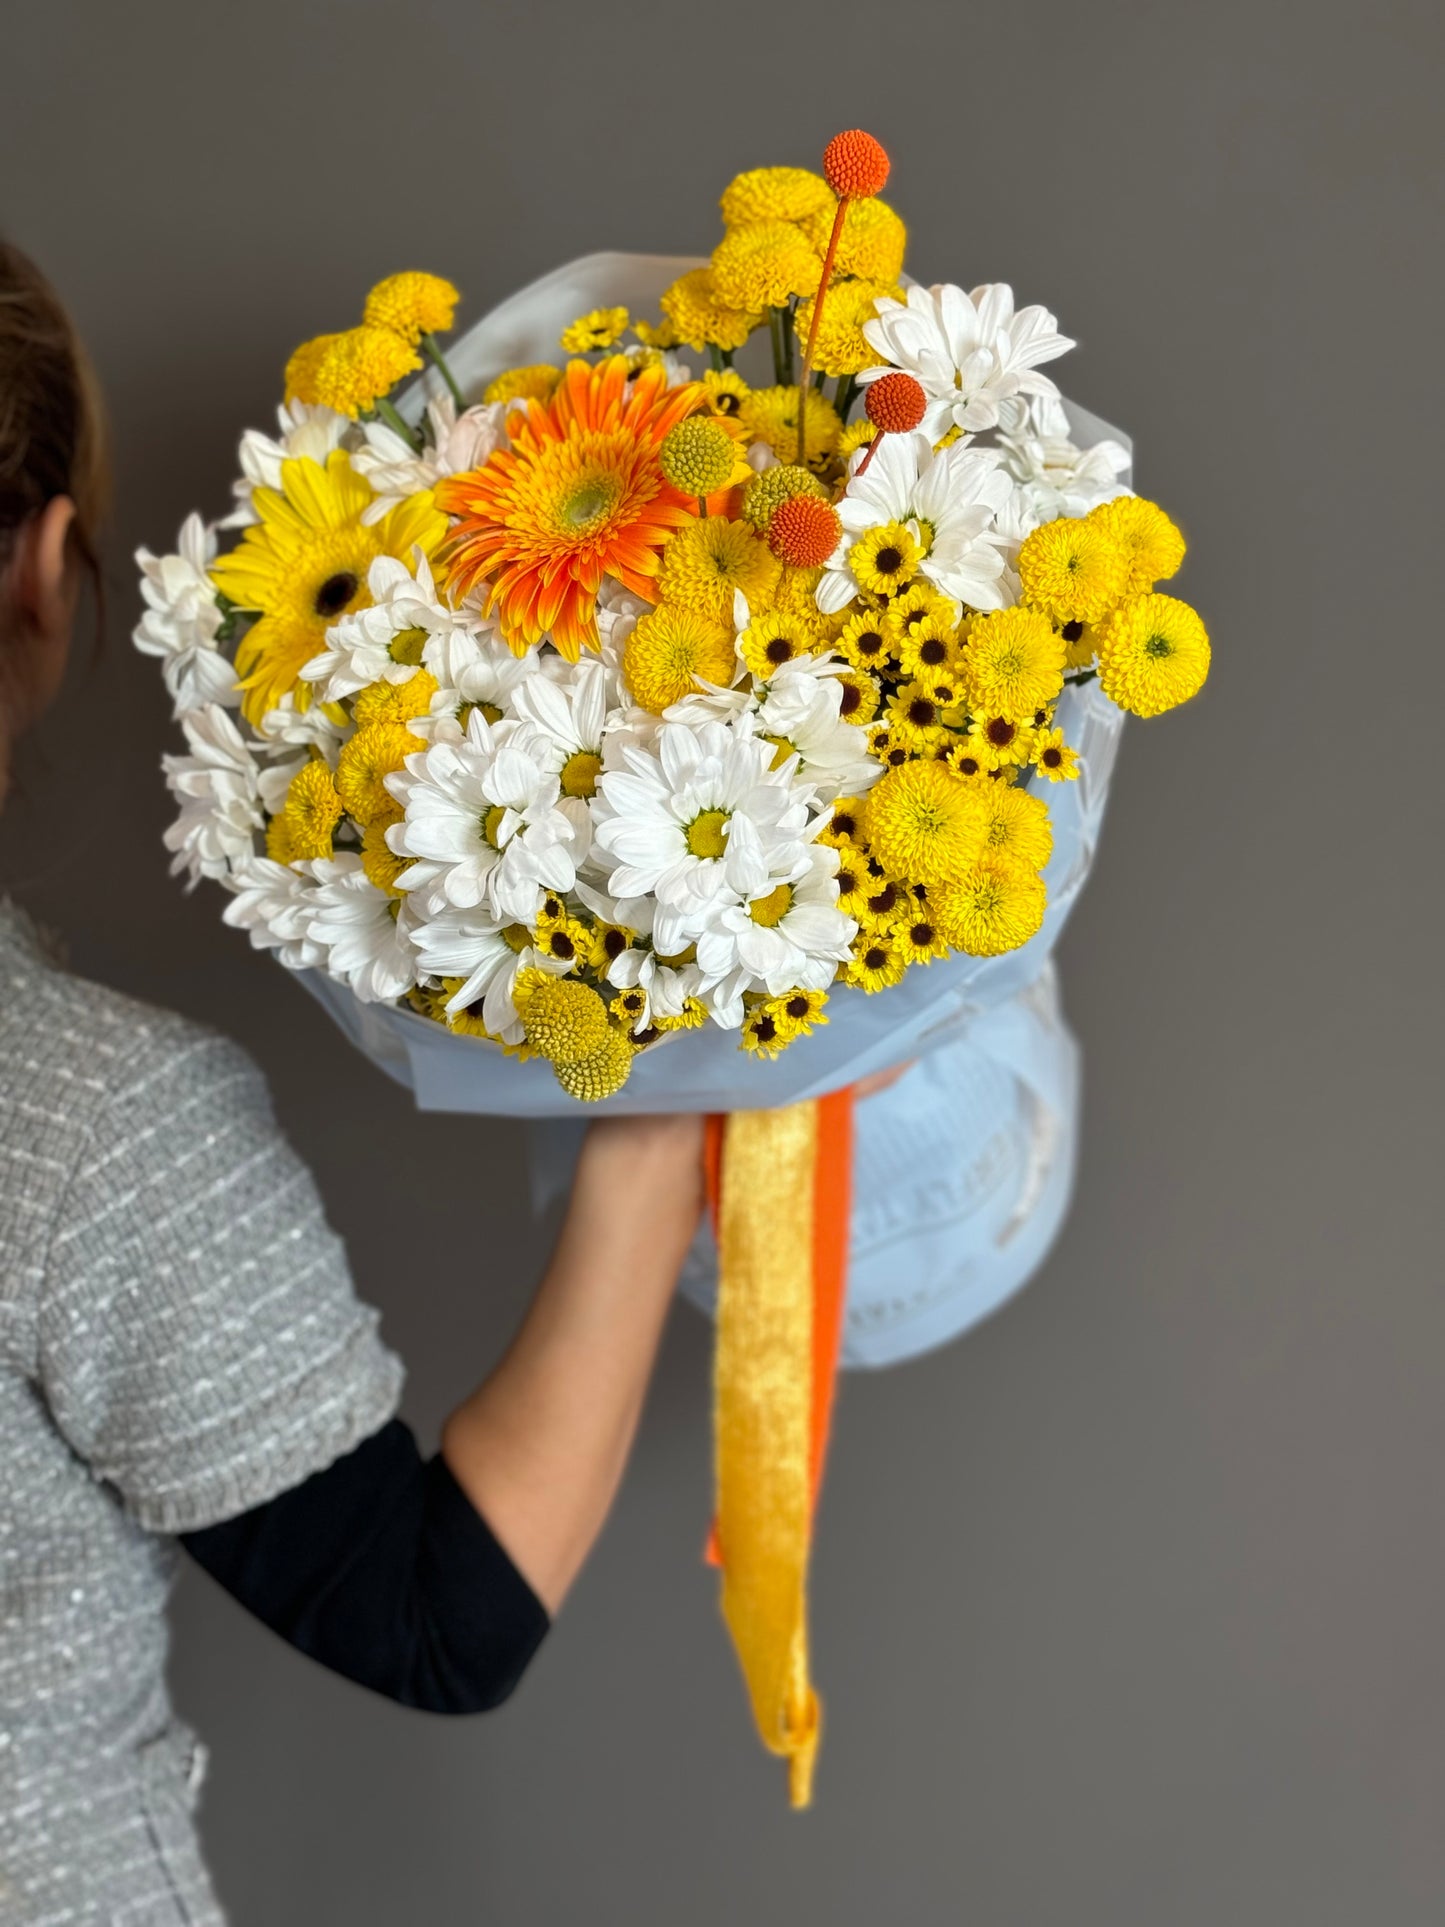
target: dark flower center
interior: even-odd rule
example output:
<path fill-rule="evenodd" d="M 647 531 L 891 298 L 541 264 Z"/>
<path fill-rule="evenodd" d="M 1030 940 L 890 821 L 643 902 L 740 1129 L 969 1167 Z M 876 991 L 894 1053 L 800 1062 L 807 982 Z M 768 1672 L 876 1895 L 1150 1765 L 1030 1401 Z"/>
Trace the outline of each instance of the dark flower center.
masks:
<path fill-rule="evenodd" d="M 562 960 L 571 961 L 575 956 L 575 944 L 564 932 L 553 932 L 549 939 L 549 947 L 551 954 Z"/>
<path fill-rule="evenodd" d="M 782 664 L 791 659 L 793 652 L 793 645 L 786 638 L 777 638 L 768 642 L 765 652 L 767 659 L 774 664 Z"/>
<path fill-rule="evenodd" d="M 603 937 L 603 948 L 605 953 L 610 959 L 614 959 L 622 953 L 627 947 L 627 939 L 621 930 L 611 929 Z"/>
<path fill-rule="evenodd" d="M 875 566 L 881 574 L 894 574 L 902 565 L 903 558 L 901 551 L 891 545 L 878 549 L 875 559 Z"/>
<path fill-rule="evenodd" d="M 936 723 L 937 712 L 934 704 L 926 698 L 915 698 L 910 702 L 907 713 L 908 720 L 914 727 L 925 728 L 931 727 Z"/>
<path fill-rule="evenodd" d="M 359 585 L 358 578 L 353 572 L 343 571 L 334 574 L 325 580 L 316 592 L 313 605 L 316 615 L 329 619 L 339 615 L 348 605 L 356 593 Z"/>
<path fill-rule="evenodd" d="M 1063 759 L 1060 750 L 1055 747 L 1050 747 L 1044 751 L 1042 759 L 1046 767 L 1055 768 L 1060 766 Z"/>
<path fill-rule="evenodd" d="M 794 1020 L 800 1020 L 808 1015 L 810 1006 L 807 998 L 800 995 L 789 999 L 785 1007 L 787 1015 Z"/>
<path fill-rule="evenodd" d="M 767 1043 L 772 1042 L 776 1036 L 776 1024 L 771 1017 L 764 1015 L 757 1019 L 754 1026 L 754 1033 L 760 1042 Z"/>
<path fill-rule="evenodd" d="M 879 654 L 884 646 L 882 634 L 876 631 L 865 631 L 860 633 L 856 640 L 856 646 L 860 654 L 869 657 Z"/>
<path fill-rule="evenodd" d="M 874 971 L 882 969 L 888 960 L 886 951 L 875 946 L 869 948 L 864 957 L 864 963 L 866 968 Z"/>
<path fill-rule="evenodd" d="M 1009 746 L 1016 733 L 1016 726 L 1003 718 L 995 718 L 988 723 L 986 733 L 991 743 L 1000 748 Z"/>
<path fill-rule="evenodd" d="M 842 687 L 840 706 L 840 715 L 846 718 L 857 710 L 861 702 L 861 691 L 855 684 L 845 683 Z"/>
<path fill-rule="evenodd" d="M 1061 633 L 1065 641 L 1071 644 L 1081 640 L 1084 626 L 1082 622 L 1077 620 L 1073 620 L 1064 624 Z"/>
<path fill-rule="evenodd" d="M 947 646 L 940 638 L 929 638 L 920 646 L 919 657 L 924 664 L 936 666 L 944 662 L 947 656 Z"/>

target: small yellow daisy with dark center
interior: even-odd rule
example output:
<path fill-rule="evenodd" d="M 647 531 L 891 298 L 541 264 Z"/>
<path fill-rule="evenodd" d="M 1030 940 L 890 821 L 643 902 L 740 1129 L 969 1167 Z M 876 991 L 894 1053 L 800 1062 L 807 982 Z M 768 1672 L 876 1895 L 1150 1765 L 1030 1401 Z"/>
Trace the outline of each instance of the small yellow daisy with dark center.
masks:
<path fill-rule="evenodd" d="M 1035 764 L 1045 778 L 1051 782 L 1074 780 L 1078 773 L 1078 753 L 1065 742 L 1061 730 L 1054 729 L 1041 732 L 1035 753 Z"/>
<path fill-rule="evenodd" d="M 907 641 L 925 622 L 934 624 L 936 633 L 946 636 L 952 635 L 957 625 L 955 605 L 927 582 L 913 582 L 889 601 L 885 616 L 888 631 L 895 650 L 900 652 Z"/>
<path fill-rule="evenodd" d="M 851 670 L 837 679 L 840 687 L 839 715 L 841 720 L 856 727 L 862 727 L 871 723 L 877 712 L 880 696 L 879 683 L 871 676 L 859 670 Z"/>
<path fill-rule="evenodd" d="M 779 1019 L 788 1025 L 794 1037 L 805 1035 L 812 1030 L 829 1022 L 824 1010 L 829 997 L 825 990 L 800 989 L 789 992 L 771 1002 Z"/>
<path fill-rule="evenodd" d="M 1004 763 L 1016 764 L 1027 760 L 1032 747 L 1033 731 L 1003 715 L 974 717 L 970 726 L 969 739 L 976 744 L 979 754 L 995 768 Z"/>
<path fill-rule="evenodd" d="M 604 974 L 610 967 L 635 941 L 636 932 L 624 926 L 619 926 L 600 920 L 591 927 L 585 961 L 591 968 Z"/>
<path fill-rule="evenodd" d="M 875 863 L 870 863 L 866 887 L 863 895 L 860 921 L 870 925 L 885 928 L 891 925 L 906 899 L 905 887 L 891 878 Z"/>
<path fill-rule="evenodd" d="M 564 966 L 568 972 L 576 970 L 585 962 L 591 947 L 591 933 L 585 923 L 564 913 L 559 917 L 541 919 L 534 934 L 535 947 L 544 955 Z"/>
<path fill-rule="evenodd" d="M 927 750 L 939 742 L 943 726 L 940 705 L 922 683 L 916 681 L 901 685 L 887 701 L 884 712 L 892 742 L 920 751 Z"/>
<path fill-rule="evenodd" d="M 625 305 L 603 309 L 596 309 L 576 319 L 563 330 L 559 344 L 566 353 L 580 355 L 611 348 L 628 328 L 629 313 Z"/>
<path fill-rule="evenodd" d="M 630 1031 L 635 1032 L 637 1024 L 647 1015 L 648 1003 L 647 994 L 638 987 L 623 991 L 613 999 L 609 1007 L 611 1014 Z"/>
<path fill-rule="evenodd" d="M 866 671 L 881 671 L 892 661 L 894 652 L 883 619 L 875 612 L 862 612 L 849 617 L 834 641 L 834 649 L 854 667 Z"/>
<path fill-rule="evenodd" d="M 866 845 L 867 800 L 860 797 L 844 797 L 835 802 L 826 822 L 817 834 L 816 841 L 836 847 L 862 847 Z"/>
<path fill-rule="evenodd" d="M 811 654 L 820 637 L 817 629 L 806 620 L 774 610 L 756 617 L 740 634 L 737 647 L 749 671 L 759 680 L 766 680 L 785 664 Z"/>
<path fill-rule="evenodd" d="M 710 413 L 727 420 L 736 419 L 749 392 L 748 384 L 733 369 L 707 370 L 703 376 L 704 402 Z"/>
<path fill-rule="evenodd" d="M 907 968 L 907 960 L 895 934 L 890 931 L 869 929 L 862 932 L 853 947 L 849 960 L 842 968 L 840 973 L 846 981 L 872 994 L 891 987 L 901 980 Z"/>
<path fill-rule="evenodd" d="M 922 546 L 907 524 L 895 521 L 871 529 L 855 541 L 848 552 L 848 562 L 854 576 L 863 589 L 875 593 L 893 593 L 912 581 L 923 554 Z"/>
<path fill-rule="evenodd" d="M 974 741 L 967 737 L 954 737 L 940 753 L 939 758 L 960 775 L 969 779 L 988 776 L 993 765 L 992 757 L 983 757 Z"/>
<path fill-rule="evenodd" d="M 792 1035 L 787 1032 L 770 1005 L 764 1004 L 755 1008 L 745 1016 L 741 1029 L 740 1048 L 751 1054 L 767 1058 L 776 1057 L 792 1040 Z"/>
<path fill-rule="evenodd" d="M 925 904 L 910 901 L 903 908 L 893 926 L 894 935 L 908 964 L 926 964 L 948 954 L 948 948 L 931 913 Z"/>

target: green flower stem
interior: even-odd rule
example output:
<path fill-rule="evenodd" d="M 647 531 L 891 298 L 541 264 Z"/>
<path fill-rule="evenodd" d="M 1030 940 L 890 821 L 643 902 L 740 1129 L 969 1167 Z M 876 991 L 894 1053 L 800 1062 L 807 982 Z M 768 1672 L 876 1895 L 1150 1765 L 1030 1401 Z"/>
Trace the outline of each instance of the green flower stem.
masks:
<path fill-rule="evenodd" d="M 422 336 L 422 345 L 427 356 L 440 373 L 448 386 L 459 411 L 463 410 L 466 404 L 461 390 L 451 371 L 434 335 L 427 333 Z"/>
<path fill-rule="evenodd" d="M 706 498 L 702 496 L 697 496 L 698 508 L 698 514 L 700 519 L 707 519 L 708 512 L 707 507 Z"/>
<path fill-rule="evenodd" d="M 1096 669 L 1092 668 L 1073 674 L 1065 676 L 1065 682 L 1072 686 L 1081 686 L 1095 679 L 1098 673 Z"/>
<path fill-rule="evenodd" d="M 712 370 L 719 373 L 723 371 L 725 364 L 722 352 L 718 346 L 711 343 L 707 345 Z"/>
<path fill-rule="evenodd" d="M 855 399 L 858 386 L 856 376 L 849 374 L 838 378 L 837 388 L 835 392 L 835 407 L 842 421 L 847 424 L 848 416 Z"/>
<path fill-rule="evenodd" d="M 382 420 L 415 451 L 419 451 L 422 445 L 420 434 L 409 426 L 388 399 L 381 397 L 375 401 L 374 412 Z"/>
<path fill-rule="evenodd" d="M 818 370 L 814 372 L 812 385 L 814 390 L 821 393 L 824 387 L 826 377 L 823 371 Z"/>
<path fill-rule="evenodd" d="M 782 314 L 780 310 L 770 307 L 768 313 L 776 382 L 780 387 L 788 384 L 788 374 L 784 350 L 784 340 L 782 330 Z"/>

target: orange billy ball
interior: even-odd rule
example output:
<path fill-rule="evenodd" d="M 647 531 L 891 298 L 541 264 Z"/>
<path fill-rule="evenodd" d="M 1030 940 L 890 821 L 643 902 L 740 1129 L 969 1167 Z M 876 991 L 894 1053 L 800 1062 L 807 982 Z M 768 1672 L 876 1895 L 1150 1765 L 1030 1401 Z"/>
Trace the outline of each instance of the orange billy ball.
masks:
<path fill-rule="evenodd" d="M 841 536 L 841 522 L 836 510 L 830 503 L 812 495 L 796 495 L 781 502 L 770 518 L 767 537 L 770 550 L 786 564 L 796 567 L 819 567 L 832 554 Z"/>
<path fill-rule="evenodd" d="M 880 193 L 888 178 L 890 163 L 886 151 L 876 138 L 861 130 L 853 129 L 839 133 L 830 140 L 824 152 L 823 167 L 828 182 L 840 199 L 869 197 Z"/>
<path fill-rule="evenodd" d="M 927 408 L 925 391 L 915 377 L 901 371 L 882 376 L 866 388 L 865 409 L 869 419 L 884 433 L 902 433 L 911 431 L 919 425 Z"/>

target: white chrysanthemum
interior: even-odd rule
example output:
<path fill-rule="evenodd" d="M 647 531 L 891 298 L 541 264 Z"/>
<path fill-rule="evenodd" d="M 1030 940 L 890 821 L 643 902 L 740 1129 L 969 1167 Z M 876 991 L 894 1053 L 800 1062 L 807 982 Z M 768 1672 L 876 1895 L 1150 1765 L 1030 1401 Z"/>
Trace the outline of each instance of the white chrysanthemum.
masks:
<path fill-rule="evenodd" d="M 251 499 L 256 486 L 280 490 L 282 463 L 288 459 L 310 459 L 322 468 L 352 425 L 349 418 L 326 407 L 294 401 L 278 408 L 279 436 L 274 438 L 255 430 L 245 430 L 238 450 L 242 476 L 232 484 L 237 507 L 219 526 L 227 528 L 248 526 L 258 520 Z"/>
<path fill-rule="evenodd" d="M 571 819 L 559 808 L 560 788 L 557 777 L 537 762 L 511 723 L 489 724 L 479 709 L 472 711 L 464 734 L 408 756 L 405 768 L 387 782 L 407 814 L 386 833 L 390 849 L 414 860 L 397 880 L 401 889 L 421 892 L 424 911 L 432 915 L 447 903 L 468 910 L 485 904 L 498 923 L 533 923 L 545 889 L 565 890 L 574 883 L 577 838 Z"/>
<path fill-rule="evenodd" d="M 719 1023 L 730 1030 L 742 1025 L 744 992 L 762 990 L 776 996 L 791 988 L 826 989 L 833 981 L 838 964 L 846 960 L 858 924 L 837 909 L 837 852 L 828 846 L 813 845 L 803 875 L 777 882 L 751 902 L 721 908 L 697 939 L 697 963 L 703 980 L 699 994 Z"/>
<path fill-rule="evenodd" d="M 471 621 L 446 605 L 438 595 L 427 559 L 418 551 L 414 553 L 415 575 L 404 561 L 385 554 L 372 561 L 367 578 L 372 604 L 344 617 L 326 631 L 327 647 L 309 660 L 299 672 L 305 681 L 316 686 L 320 701 L 336 702 L 382 680 L 397 685 L 412 680 L 428 642 L 470 629 Z"/>
<path fill-rule="evenodd" d="M 164 833 L 165 846 L 173 852 L 171 874 L 185 873 L 193 883 L 200 877 L 223 878 L 232 863 L 254 852 L 254 835 L 263 825 L 256 760 L 227 711 L 214 703 L 180 717 L 191 754 L 164 756 L 163 765 L 168 785 L 181 804 L 179 817 Z"/>
<path fill-rule="evenodd" d="M 775 746 L 753 734 L 749 716 L 731 726 L 708 722 L 696 728 L 664 723 L 652 751 L 629 748 L 622 753 L 622 767 L 604 771 L 593 808 L 594 850 L 612 896 L 655 895 L 654 943 L 665 956 L 685 951 L 719 905 L 746 901 L 779 878 L 804 872 L 813 791 L 795 783 L 797 759 L 790 756 L 773 769 Z"/>
<path fill-rule="evenodd" d="M 311 934 L 312 908 L 318 885 L 300 870 L 257 855 L 241 857 L 224 881 L 234 895 L 223 913 L 225 923 L 248 932 L 252 947 L 274 951 L 286 967 L 296 970 L 324 967 L 327 951 Z"/>
<path fill-rule="evenodd" d="M 525 680 L 539 672 L 540 652 L 533 650 L 518 658 L 493 631 L 482 627 L 469 604 L 465 606 L 465 619 L 449 631 L 431 636 L 423 652 L 422 663 L 439 684 L 427 715 L 411 720 L 412 731 L 427 741 L 459 740 L 464 730 L 467 711 L 479 706 L 490 722 L 510 719 L 513 693 Z"/>
<path fill-rule="evenodd" d="M 799 776 L 827 798 L 864 793 L 882 775 L 882 766 L 866 752 L 866 733 L 841 719 L 841 663 L 810 657 L 783 665 L 768 682 L 756 722 L 759 732 L 785 745 L 799 756 Z"/>
<path fill-rule="evenodd" d="M 305 710 L 297 709 L 294 692 L 288 691 L 261 719 L 258 734 L 264 744 L 278 754 L 285 749 L 317 750 L 322 754 L 330 767 L 335 768 L 341 745 L 347 732 L 345 723 L 337 721 L 322 702 L 313 702 Z"/>
<path fill-rule="evenodd" d="M 332 858 L 317 859 L 301 865 L 316 881 L 318 886 L 311 900 L 310 939 L 324 949 L 327 970 L 346 982 L 361 1002 L 393 1002 L 417 982 L 417 956 L 406 927 L 407 905 L 379 889 L 365 875 L 359 855 L 345 851 Z"/>
<path fill-rule="evenodd" d="M 197 514 L 188 515 L 177 537 L 177 553 L 157 557 L 143 547 L 135 553 L 146 609 L 132 635 L 135 648 L 163 661 L 163 677 L 177 714 L 215 703 L 236 707 L 240 699 L 232 664 L 217 648 L 216 639 L 223 619 L 208 569 L 217 551 L 216 537 Z"/>
<path fill-rule="evenodd" d="M 837 508 L 844 534 L 826 566 L 816 592 L 818 607 L 829 614 L 840 611 L 860 590 L 848 560 L 853 542 L 868 530 L 894 520 L 910 525 L 924 549 L 920 572 L 950 596 L 977 609 L 992 610 L 1005 605 L 1003 540 L 994 524 L 1010 501 L 1014 488 L 995 451 L 955 444 L 935 452 L 926 433 L 886 434 L 865 473 L 851 475 Z"/>
<path fill-rule="evenodd" d="M 876 314 L 862 325 L 865 338 L 888 363 L 917 377 L 929 401 L 920 429 L 933 444 L 953 427 L 969 432 L 1015 424 L 1021 411 L 1017 399 L 1029 395 L 1057 395 L 1056 384 L 1037 370 L 1039 364 L 1063 354 L 1075 344 L 1059 333 L 1054 315 L 1039 305 L 1015 311 L 1012 288 L 993 283 L 966 293 L 955 285 L 911 286 L 904 302 L 885 296 L 876 303 Z M 890 371 L 885 367 L 866 370 L 859 379 L 867 384 Z"/>
<path fill-rule="evenodd" d="M 277 815 L 284 809 L 291 782 L 309 758 L 306 754 L 290 753 L 268 760 L 257 757 L 257 788 L 262 807 L 268 817 Z"/>
<path fill-rule="evenodd" d="M 539 968 L 555 975 L 565 974 L 567 964 L 532 947 L 522 926 L 500 927 L 484 913 L 447 907 L 416 922 L 412 934 L 421 968 L 431 976 L 464 979 L 456 993 L 448 1001 L 447 1010 L 453 1014 L 464 1011 L 479 1015 L 490 1034 L 505 1043 L 519 1043 L 525 1034 L 513 1000 L 516 978 L 524 968 Z"/>
<path fill-rule="evenodd" d="M 445 392 L 427 404 L 426 446 L 419 452 L 379 419 L 362 425 L 363 444 L 351 454 L 352 465 L 377 494 L 362 515 L 363 524 L 374 524 L 412 495 L 429 489 L 445 477 L 482 466 L 497 449 L 507 445 L 505 404 L 477 405 L 458 415 L 451 394 Z"/>
<path fill-rule="evenodd" d="M 1120 443 L 1106 439 L 1083 451 L 1070 439 L 1068 419 L 1061 402 L 1051 396 L 1032 397 L 1023 420 L 1015 432 L 999 434 L 998 440 L 1004 467 L 1016 487 L 1012 519 L 1025 535 L 1040 524 L 1063 517 L 1080 517 L 1099 504 L 1131 491 L 1119 479 L 1129 466 L 1129 453 Z"/>

